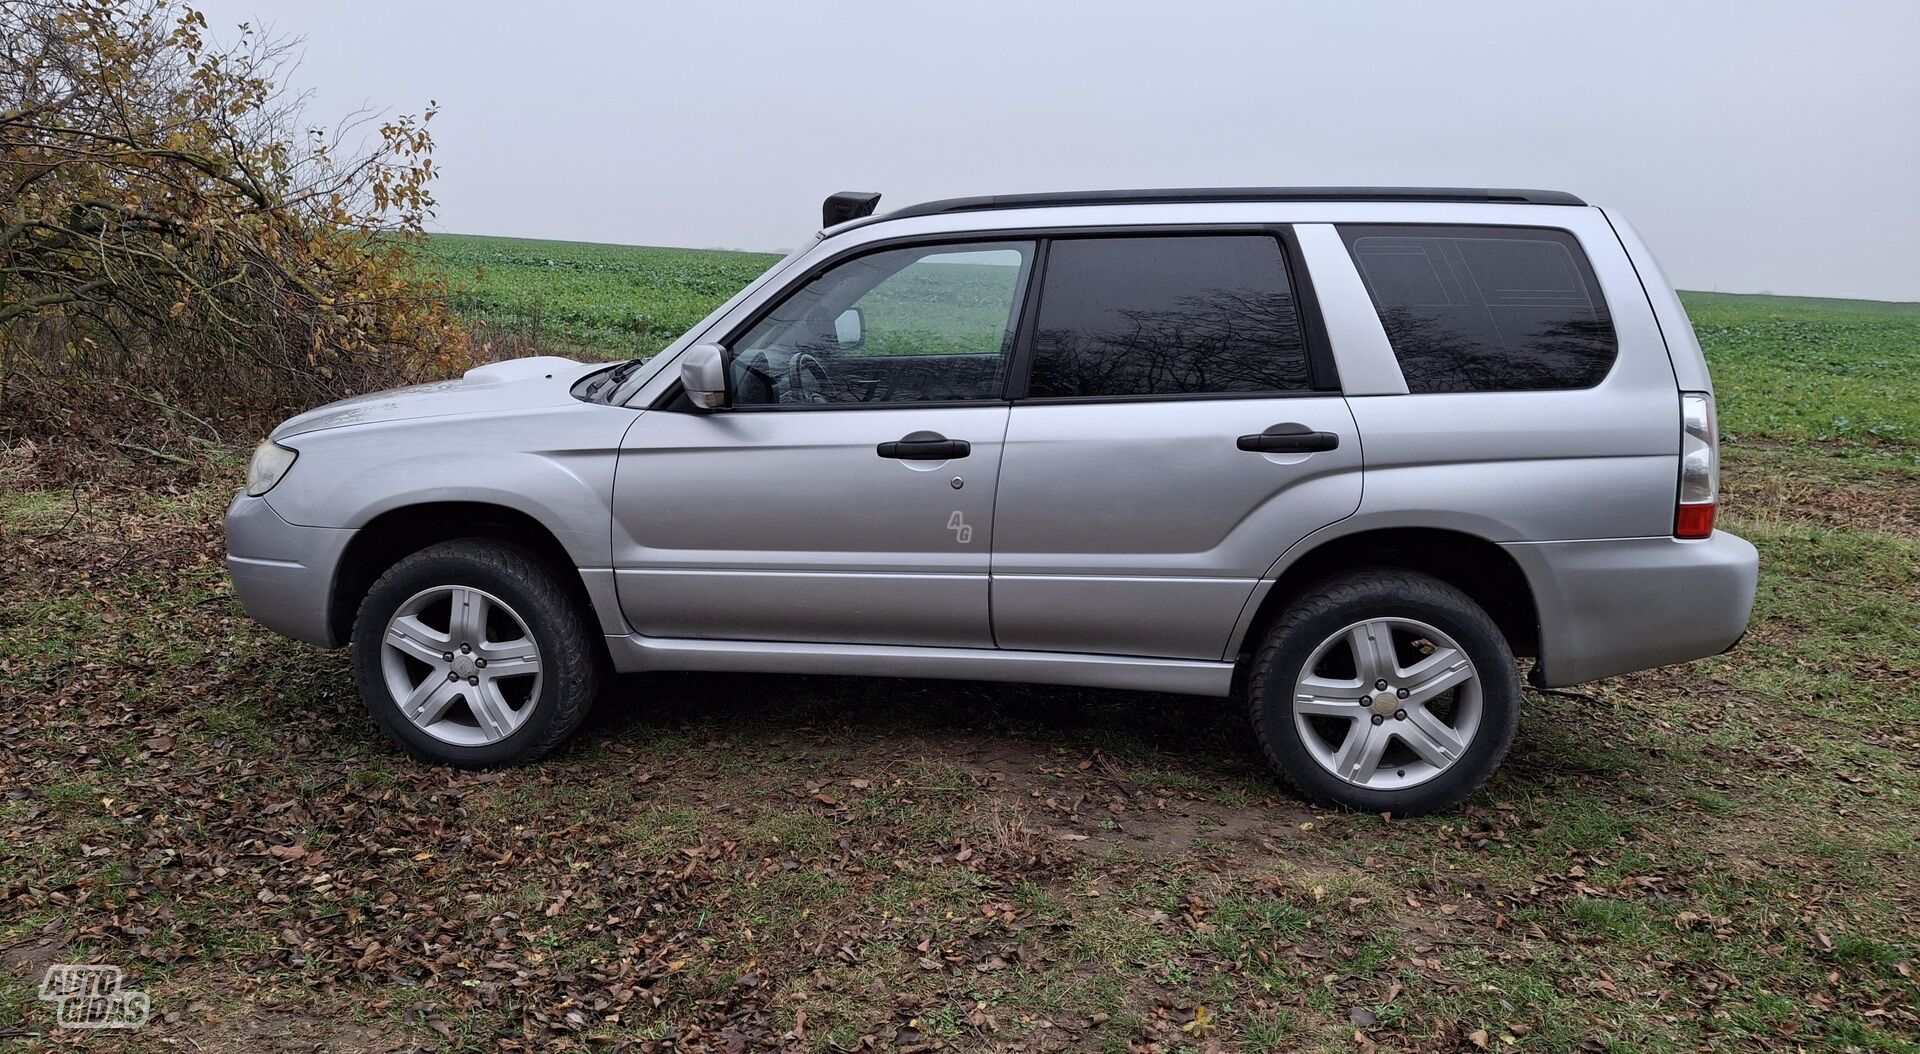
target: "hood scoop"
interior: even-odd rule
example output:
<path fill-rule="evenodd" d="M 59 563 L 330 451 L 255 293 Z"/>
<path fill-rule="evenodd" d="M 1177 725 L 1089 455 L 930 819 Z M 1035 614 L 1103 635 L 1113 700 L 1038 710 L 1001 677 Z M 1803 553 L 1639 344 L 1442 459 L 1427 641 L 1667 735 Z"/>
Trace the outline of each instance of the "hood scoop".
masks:
<path fill-rule="evenodd" d="M 550 377 L 560 371 L 571 371 L 580 364 L 575 360 L 558 356 L 539 356 L 526 358 L 513 359 L 479 366 L 464 372 L 463 379 L 466 383 L 476 385 L 489 385 Z"/>

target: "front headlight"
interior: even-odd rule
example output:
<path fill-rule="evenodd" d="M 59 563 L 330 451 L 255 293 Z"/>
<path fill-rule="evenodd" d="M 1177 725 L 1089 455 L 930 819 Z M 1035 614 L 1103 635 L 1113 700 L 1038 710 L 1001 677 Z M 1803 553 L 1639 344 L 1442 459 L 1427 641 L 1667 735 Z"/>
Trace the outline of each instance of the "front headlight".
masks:
<path fill-rule="evenodd" d="M 250 496 L 262 496 L 275 486 L 294 463 L 298 455 L 297 451 L 280 445 L 270 440 L 265 440 L 254 450 L 248 469 L 246 487 L 246 493 Z"/>

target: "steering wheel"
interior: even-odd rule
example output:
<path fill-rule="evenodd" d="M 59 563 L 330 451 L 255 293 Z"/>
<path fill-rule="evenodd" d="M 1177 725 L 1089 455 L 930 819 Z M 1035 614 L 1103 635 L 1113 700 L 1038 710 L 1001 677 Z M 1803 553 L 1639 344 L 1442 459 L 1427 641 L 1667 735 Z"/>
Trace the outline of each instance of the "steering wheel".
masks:
<path fill-rule="evenodd" d="M 749 351 L 735 361 L 734 366 L 739 371 L 737 401 L 744 405 L 757 405 L 770 404 L 779 401 L 777 387 L 769 370 L 770 363 L 764 351 Z"/>
<path fill-rule="evenodd" d="M 819 358 L 808 352 L 796 352 L 790 359 L 787 367 L 786 386 L 780 401 L 787 403 L 824 403 L 832 401 L 827 390 L 829 382 L 827 371 Z"/>

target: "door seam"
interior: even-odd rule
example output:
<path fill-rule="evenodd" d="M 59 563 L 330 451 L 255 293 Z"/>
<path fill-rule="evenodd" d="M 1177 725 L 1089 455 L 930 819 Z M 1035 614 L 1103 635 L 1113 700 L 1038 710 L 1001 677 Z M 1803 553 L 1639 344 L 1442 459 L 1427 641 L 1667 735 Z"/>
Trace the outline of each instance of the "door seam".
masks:
<path fill-rule="evenodd" d="M 1010 402 L 1006 408 L 1007 412 L 1003 420 L 1003 430 L 998 445 L 998 456 L 993 476 L 993 494 L 989 503 L 989 558 L 986 576 L 989 639 L 995 649 L 1002 649 L 997 635 L 997 626 L 994 614 L 994 592 L 993 583 L 998 540 L 997 506 L 998 494 L 1005 470 L 1004 466 L 1011 429 L 1011 417 L 1017 406 Z"/>

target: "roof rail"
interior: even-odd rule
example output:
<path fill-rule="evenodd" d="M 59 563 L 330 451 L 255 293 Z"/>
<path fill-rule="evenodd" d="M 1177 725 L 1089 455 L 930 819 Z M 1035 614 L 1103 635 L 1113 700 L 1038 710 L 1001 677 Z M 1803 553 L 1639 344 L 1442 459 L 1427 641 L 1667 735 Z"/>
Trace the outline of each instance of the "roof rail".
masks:
<path fill-rule="evenodd" d="M 1473 188 L 1311 187 L 1245 187 L 1229 188 L 1146 189 L 1060 192 L 962 197 L 932 201 L 905 207 L 886 214 L 886 219 L 965 212 L 1066 206 L 1216 202 L 1334 202 L 1359 201 L 1502 203 L 1585 206 L 1584 200 L 1565 192 L 1540 190 Z"/>

